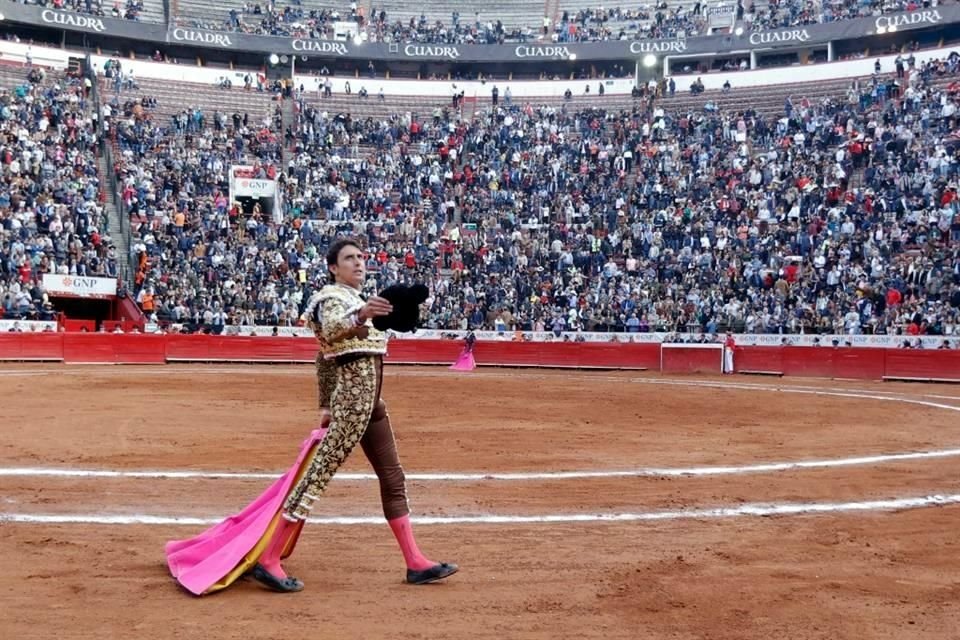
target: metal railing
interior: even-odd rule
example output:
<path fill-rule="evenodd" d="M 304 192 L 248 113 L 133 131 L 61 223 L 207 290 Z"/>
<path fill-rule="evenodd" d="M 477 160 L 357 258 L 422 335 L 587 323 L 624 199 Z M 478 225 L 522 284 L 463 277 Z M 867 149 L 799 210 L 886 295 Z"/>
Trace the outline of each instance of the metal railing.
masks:
<path fill-rule="evenodd" d="M 86 54 L 84 74 L 91 83 L 91 99 L 97 114 L 96 121 L 96 130 L 99 142 L 99 149 L 106 166 L 105 184 L 101 185 L 101 189 L 106 189 L 106 198 L 110 198 L 115 208 L 119 235 L 117 239 L 118 247 L 122 253 L 118 260 L 118 274 L 126 286 L 128 290 L 132 290 L 133 286 L 129 252 L 130 234 L 129 220 L 124 207 L 116 175 L 112 144 L 103 121 L 103 117 L 99 78 L 90 54 Z"/>

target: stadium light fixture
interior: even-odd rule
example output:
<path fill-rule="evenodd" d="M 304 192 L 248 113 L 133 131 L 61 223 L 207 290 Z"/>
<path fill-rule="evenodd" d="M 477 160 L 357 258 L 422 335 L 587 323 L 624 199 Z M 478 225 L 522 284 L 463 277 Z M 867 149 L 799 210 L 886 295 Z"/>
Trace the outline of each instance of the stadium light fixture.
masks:
<path fill-rule="evenodd" d="M 887 31 L 888 30 L 884 27 L 878 27 L 877 30 L 877 34 L 885 34 Z"/>
<path fill-rule="evenodd" d="M 742 36 L 744 32 L 744 28 L 741 26 L 737 26 L 734 32 L 737 37 Z"/>
<path fill-rule="evenodd" d="M 276 65 L 280 62 L 280 58 L 279 57 L 276 53 L 273 53 L 269 56 L 268 60 L 270 64 L 275 66 Z"/>
<path fill-rule="evenodd" d="M 359 46 L 363 44 L 363 40 L 360 34 L 358 32 L 353 38 L 353 44 L 357 46 Z"/>
<path fill-rule="evenodd" d="M 571 61 L 576 61 L 577 59 L 577 54 L 575 53 L 570 53 L 568 59 Z"/>
<path fill-rule="evenodd" d="M 644 67 L 649 68 L 654 67 L 657 63 L 657 57 L 652 54 L 647 54 L 643 59 L 643 63 Z"/>

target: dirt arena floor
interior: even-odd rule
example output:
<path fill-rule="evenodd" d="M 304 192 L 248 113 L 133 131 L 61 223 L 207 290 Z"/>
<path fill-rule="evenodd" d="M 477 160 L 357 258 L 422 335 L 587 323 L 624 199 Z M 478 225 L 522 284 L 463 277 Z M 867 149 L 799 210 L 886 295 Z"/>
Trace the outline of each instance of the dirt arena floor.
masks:
<path fill-rule="evenodd" d="M 265 476 L 286 468 L 317 419 L 313 369 L 307 366 L 52 367 L 0 365 L 0 399 L 4 424 L 0 441 L 0 557 L 4 558 L 0 618 L 3 637 L 199 639 L 580 638 L 771 640 L 960 638 L 960 386 L 760 378 L 661 377 L 653 374 L 482 369 L 465 375 L 434 368 L 388 367 L 384 386 L 409 484 L 419 541 L 429 556 L 459 562 L 462 571 L 446 583 L 422 587 L 404 586 L 402 557 L 380 515 L 377 489 L 359 449 L 332 484 L 287 568 L 308 585 L 300 595 L 273 594 L 248 581 L 205 599 L 187 596 L 168 575 L 162 554 L 165 540 L 193 536 L 213 521 L 243 506 L 269 483 Z M 130 475 L 132 471 L 180 472 L 178 477 Z"/>

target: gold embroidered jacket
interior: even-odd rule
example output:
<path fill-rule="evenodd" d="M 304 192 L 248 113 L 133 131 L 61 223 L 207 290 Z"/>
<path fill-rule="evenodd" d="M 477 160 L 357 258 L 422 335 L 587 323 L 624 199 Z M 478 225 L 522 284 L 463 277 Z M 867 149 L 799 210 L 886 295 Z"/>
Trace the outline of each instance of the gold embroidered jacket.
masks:
<path fill-rule="evenodd" d="M 370 319 L 362 325 L 366 330 L 367 336 L 362 338 L 357 330 L 356 315 L 365 304 L 365 301 L 357 290 L 344 285 L 333 284 L 324 286 L 319 293 L 317 320 L 320 325 L 318 340 L 325 359 L 330 359 L 349 354 L 359 354 L 384 355 L 387 349 L 387 338 L 385 333 L 374 328 Z"/>

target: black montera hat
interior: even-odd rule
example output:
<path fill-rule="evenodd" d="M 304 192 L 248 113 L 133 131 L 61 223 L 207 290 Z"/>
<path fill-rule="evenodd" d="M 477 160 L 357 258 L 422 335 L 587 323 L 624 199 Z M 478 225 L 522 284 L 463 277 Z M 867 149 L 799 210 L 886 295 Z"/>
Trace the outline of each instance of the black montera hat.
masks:
<path fill-rule="evenodd" d="M 379 296 L 389 301 L 393 305 L 393 310 L 390 315 L 374 318 L 373 323 L 375 328 L 382 331 L 390 329 L 399 332 L 411 332 L 416 330 L 420 322 L 419 305 L 426 301 L 429 296 L 429 289 L 420 283 L 412 286 L 396 285 L 391 286 L 379 293 Z"/>

